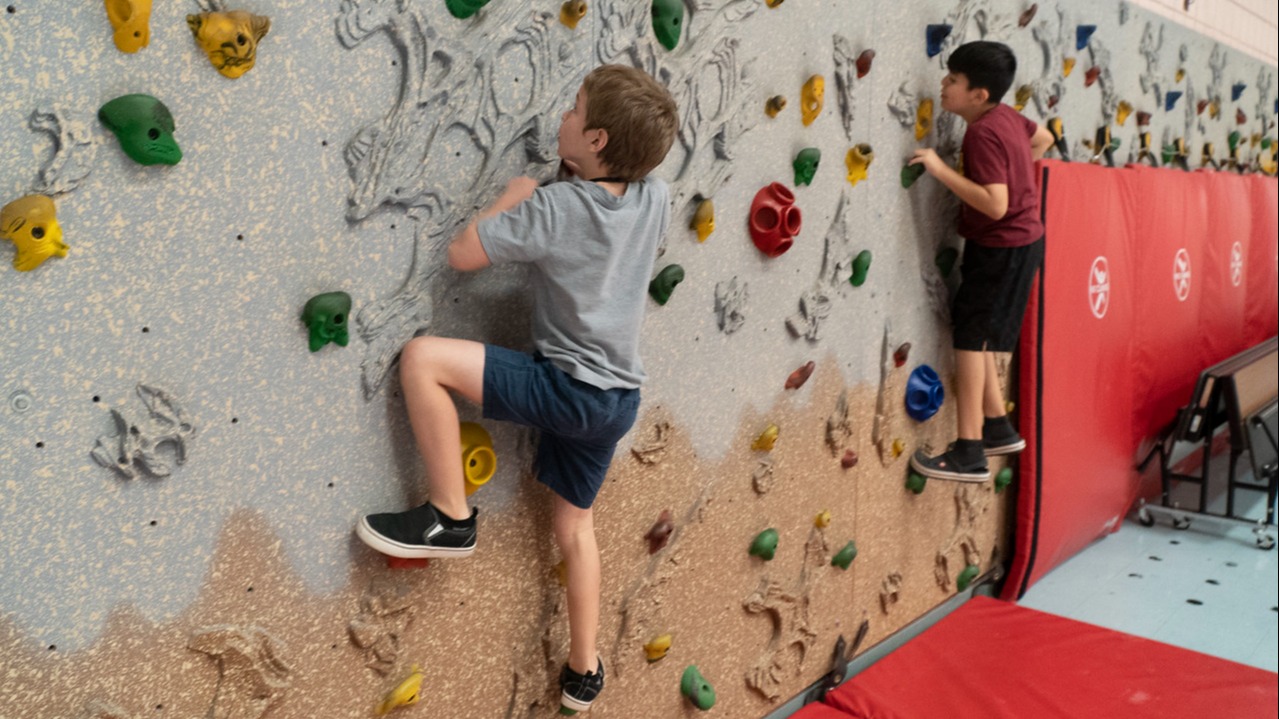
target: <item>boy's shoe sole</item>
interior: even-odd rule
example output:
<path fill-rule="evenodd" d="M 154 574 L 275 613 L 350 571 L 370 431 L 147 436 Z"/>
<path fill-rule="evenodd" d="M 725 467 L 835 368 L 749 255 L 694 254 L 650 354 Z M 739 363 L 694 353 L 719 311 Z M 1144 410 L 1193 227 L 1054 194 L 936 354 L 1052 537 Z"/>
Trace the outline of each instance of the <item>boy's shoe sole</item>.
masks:
<path fill-rule="evenodd" d="M 470 556 L 475 550 L 475 545 L 457 548 L 445 547 L 436 547 L 418 544 L 405 544 L 387 537 L 377 532 L 369 523 L 367 517 L 362 517 L 356 527 L 356 534 L 366 545 L 382 554 L 394 557 L 413 559 L 448 558 L 461 558 Z"/>
<path fill-rule="evenodd" d="M 566 692 L 562 691 L 561 696 L 561 707 L 559 713 L 564 716 L 573 716 L 580 712 L 584 712 L 589 710 L 593 702 L 581 702 L 568 695 Z"/>
<path fill-rule="evenodd" d="M 983 451 L 986 457 L 1019 453 L 1025 449 L 1026 443 L 1024 439 L 1019 437 L 1013 442 L 997 445 L 983 445 Z"/>
<path fill-rule="evenodd" d="M 937 466 L 937 462 L 942 461 L 942 457 L 921 459 L 921 452 L 917 452 L 910 460 L 910 467 L 920 474 L 928 478 L 953 481 L 976 483 L 984 482 L 990 479 L 991 474 L 988 468 L 967 471 L 947 468 Z"/>

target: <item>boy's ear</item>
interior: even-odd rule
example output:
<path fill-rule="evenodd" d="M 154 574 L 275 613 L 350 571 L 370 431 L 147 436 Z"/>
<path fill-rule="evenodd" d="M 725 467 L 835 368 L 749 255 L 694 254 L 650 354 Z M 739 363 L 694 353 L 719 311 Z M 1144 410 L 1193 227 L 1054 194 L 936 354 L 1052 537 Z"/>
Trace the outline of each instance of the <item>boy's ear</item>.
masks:
<path fill-rule="evenodd" d="M 984 105 L 990 102 L 990 91 L 986 88 L 978 88 L 977 91 L 980 104 Z"/>
<path fill-rule="evenodd" d="M 606 130 L 601 128 L 596 128 L 589 131 L 592 135 L 590 142 L 590 147 L 592 152 L 597 153 L 601 152 L 608 143 L 608 134 Z"/>

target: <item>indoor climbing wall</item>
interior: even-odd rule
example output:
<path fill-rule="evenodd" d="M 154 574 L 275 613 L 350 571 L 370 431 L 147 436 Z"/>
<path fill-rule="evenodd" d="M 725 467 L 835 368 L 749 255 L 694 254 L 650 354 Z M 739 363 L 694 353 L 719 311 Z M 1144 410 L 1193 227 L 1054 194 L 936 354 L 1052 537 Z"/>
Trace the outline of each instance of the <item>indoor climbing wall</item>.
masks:
<path fill-rule="evenodd" d="M 940 448 L 954 436 L 948 303 L 958 279 L 953 201 L 935 181 L 902 172 L 913 149 L 930 146 L 954 163 L 964 127 L 937 105 L 946 56 L 960 43 L 983 38 L 1009 42 L 1021 64 L 1009 101 L 1062 136 L 1055 154 L 1107 161 L 1274 170 L 1275 69 L 1130 6 L 1101 0 L 1032 5 L 1015 0 L 913 0 L 852 8 L 842 0 L 575 1 L 453 0 L 198 0 L 59 3 L 11 0 L 0 12 L 0 310 L 0 611 L 1 717 L 355 717 L 371 715 L 396 687 L 421 699 L 402 716 L 534 717 L 554 714 L 568 630 L 545 489 L 531 478 L 532 434 L 487 421 L 497 473 L 471 499 L 480 509 L 480 548 L 469 560 L 393 569 L 352 536 L 357 517 L 422 502 L 423 483 L 395 372 L 398 349 L 419 330 L 528 348 L 528 302 L 518 267 L 461 276 L 445 266 L 443 246 L 515 174 L 554 177 L 558 120 L 592 66 L 619 62 L 647 69 L 671 89 L 682 113 L 678 140 L 658 174 L 671 185 L 674 219 L 662 246 L 643 336 L 644 402 L 595 507 L 604 570 L 600 646 L 610 677 L 597 717 L 679 717 L 710 705 L 708 693 L 682 696 L 681 683 L 713 687 L 718 716 L 759 717 L 826 673 L 839 637 L 866 649 L 1007 560 L 1009 471 L 983 486 L 916 481 L 905 466 L 915 448 Z"/>

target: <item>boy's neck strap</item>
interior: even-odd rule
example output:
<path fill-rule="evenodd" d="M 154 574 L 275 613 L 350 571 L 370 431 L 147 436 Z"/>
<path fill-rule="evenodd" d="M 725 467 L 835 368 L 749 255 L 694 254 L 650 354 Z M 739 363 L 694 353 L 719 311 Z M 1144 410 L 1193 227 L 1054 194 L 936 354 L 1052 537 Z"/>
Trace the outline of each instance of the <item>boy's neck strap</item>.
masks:
<path fill-rule="evenodd" d="M 629 182 L 625 179 L 620 177 L 608 176 L 602 177 L 592 178 L 588 181 L 593 182 L 601 182 L 624 183 Z"/>

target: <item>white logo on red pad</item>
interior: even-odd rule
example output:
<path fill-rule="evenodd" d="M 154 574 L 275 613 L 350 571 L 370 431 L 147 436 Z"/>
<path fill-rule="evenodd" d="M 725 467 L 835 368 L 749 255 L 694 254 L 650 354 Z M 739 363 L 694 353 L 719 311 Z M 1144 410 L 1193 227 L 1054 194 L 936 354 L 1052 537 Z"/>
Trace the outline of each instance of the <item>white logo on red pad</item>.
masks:
<path fill-rule="evenodd" d="M 1236 287 L 1240 286 L 1242 281 L 1243 267 L 1244 262 L 1242 252 L 1242 248 L 1240 242 L 1236 242 L 1231 246 L 1230 263 L 1230 274 L 1232 285 Z"/>
<path fill-rule="evenodd" d="M 1089 275 L 1089 292 L 1088 290 L 1090 308 L 1094 316 L 1099 319 L 1103 318 L 1108 309 L 1110 294 L 1110 275 L 1107 259 L 1103 256 L 1098 256 L 1092 264 Z"/>
<path fill-rule="evenodd" d="M 1190 293 L 1191 272 L 1190 258 L 1187 251 L 1183 248 L 1178 250 L 1174 258 L 1173 273 L 1173 285 L 1178 301 L 1185 301 Z"/>

